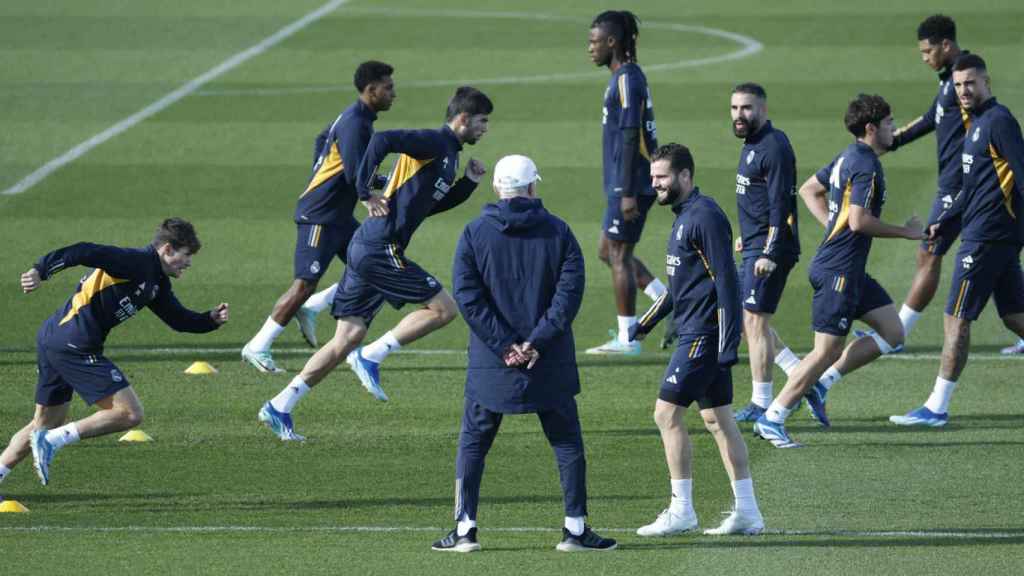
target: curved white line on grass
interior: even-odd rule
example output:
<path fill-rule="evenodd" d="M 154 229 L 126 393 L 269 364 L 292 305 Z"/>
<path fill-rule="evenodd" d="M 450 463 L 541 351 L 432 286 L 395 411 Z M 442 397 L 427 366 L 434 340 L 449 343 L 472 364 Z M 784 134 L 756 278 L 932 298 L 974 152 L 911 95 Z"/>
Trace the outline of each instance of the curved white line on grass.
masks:
<path fill-rule="evenodd" d="M 663 71 L 703 66 L 746 58 L 762 50 L 764 46 L 753 38 L 725 30 L 695 25 L 645 21 L 642 25 L 646 28 L 705 35 L 728 40 L 740 45 L 739 49 L 725 54 L 703 58 L 656 64 L 644 64 L 645 71 Z M 527 20 L 550 22 L 566 22 L 588 26 L 591 20 L 541 13 L 473 11 L 474 10 L 443 10 L 437 11 L 415 10 L 359 9 L 352 8 L 347 13 L 381 14 L 390 17 L 400 16 L 411 17 L 442 17 L 476 19 L 491 18 Z M 399 88 L 415 88 L 466 85 L 500 85 L 563 81 L 607 76 L 607 70 L 592 71 L 583 72 L 559 73 L 532 75 L 400 82 Z M 276 96 L 281 95 L 336 92 L 349 89 L 349 85 L 318 85 L 275 89 L 208 89 L 197 92 L 195 96 Z"/>
<path fill-rule="evenodd" d="M 0 532 L 84 532 L 107 533 L 327 533 L 355 533 L 444 532 L 450 528 L 439 527 L 395 526 L 304 526 L 284 527 L 233 525 L 211 526 L 1 526 Z M 847 537 L 941 539 L 985 540 L 1024 539 L 1024 532 L 978 532 L 947 530 L 941 531 L 909 530 L 884 530 L 880 531 L 860 530 L 784 530 L 766 530 L 762 536 L 816 537 L 824 538 Z M 559 533 L 561 528 L 537 527 L 488 527 L 488 532 L 515 533 Z M 636 528 L 624 528 L 596 527 L 594 531 L 612 533 L 634 533 Z M 677 543 L 681 545 L 702 536 L 696 535 L 686 540 L 681 540 Z M 707 537 L 717 540 L 719 536 Z"/>
<path fill-rule="evenodd" d="M 349 0 L 331 0 L 318 8 L 286 26 L 247 49 L 233 55 L 208 71 L 198 76 L 139 111 L 129 116 L 51 160 L 2 192 L 3 195 L 16 195 L 31 188 L 64 166 L 72 162 L 100 145 L 169 107 L 187 96 L 196 92 L 199 88 L 276 45 L 282 41 L 317 21 L 347 2 Z"/>

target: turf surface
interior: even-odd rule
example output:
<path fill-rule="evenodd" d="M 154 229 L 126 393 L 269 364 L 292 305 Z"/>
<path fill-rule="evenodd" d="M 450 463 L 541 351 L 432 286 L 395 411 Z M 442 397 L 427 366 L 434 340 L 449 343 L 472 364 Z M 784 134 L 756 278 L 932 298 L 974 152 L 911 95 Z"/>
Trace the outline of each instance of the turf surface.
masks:
<path fill-rule="evenodd" d="M 1024 470 L 1024 402 L 1019 393 L 1021 361 L 995 359 L 999 347 L 1012 341 L 989 306 L 973 332 L 972 359 L 953 402 L 953 421 L 943 430 L 897 430 L 885 420 L 922 402 L 936 374 L 949 263 L 938 295 L 907 346 L 913 356 L 883 360 L 842 381 L 829 398 L 835 429 L 821 433 L 805 415 L 794 416 L 791 432 L 810 447 L 786 452 L 750 439 L 755 485 L 771 534 L 754 538 L 640 540 L 631 531 L 654 517 L 667 500 L 666 469 L 650 411 L 667 354 L 653 350 L 625 362 L 580 357 L 584 391 L 579 398 L 587 449 L 592 522 L 620 540 L 622 550 L 596 558 L 555 554 L 561 508 L 554 462 L 533 416 L 508 418 L 487 463 L 480 518 L 484 554 L 456 558 L 429 552 L 428 544 L 448 529 L 467 330 L 459 321 L 388 360 L 383 375 L 392 403 L 376 404 L 344 369 L 335 374 L 294 413 L 306 445 L 281 445 L 255 424 L 256 408 L 285 384 L 286 378 L 258 374 L 237 362 L 237 349 L 256 331 L 290 280 L 294 233 L 291 212 L 308 172 L 312 136 L 352 100 L 351 70 L 372 57 L 395 64 L 398 99 L 376 128 L 438 126 L 448 97 L 459 81 L 474 80 L 496 101 L 490 134 L 463 154 L 492 165 L 503 153 L 526 153 L 539 163 L 545 205 L 570 223 L 587 252 L 588 292 L 575 328 L 580 347 L 595 345 L 614 322 L 609 274 L 595 257 L 603 199 L 600 192 L 600 101 L 608 72 L 592 68 L 584 49 L 587 24 L 605 4 L 489 1 L 352 2 L 65 167 L 25 193 L 0 197 L 1 254 L 0 435 L 9 436 L 32 415 L 35 329 L 69 294 L 81 274 L 68 270 L 28 297 L 21 294 L 14 278 L 47 250 L 80 240 L 141 246 L 160 219 L 175 214 L 194 220 L 205 246 L 175 291 L 195 309 L 231 302 L 232 323 L 210 336 L 175 335 L 146 313 L 110 334 L 108 355 L 121 366 L 142 397 L 154 443 L 126 446 L 111 437 L 82 443 L 58 454 L 52 486 L 40 488 L 27 462 L 0 486 L 0 494 L 28 505 L 30 515 L 0 514 L 3 574 L 39 573 L 41 558 L 83 573 L 437 573 L 489 569 L 507 572 L 678 573 L 1018 573 L 1024 561 L 1024 507 L 1016 480 Z M 840 122 L 846 102 L 860 90 L 886 96 L 900 125 L 927 110 L 936 81 L 917 56 L 914 27 L 927 14 L 942 10 L 957 18 L 962 45 L 987 58 L 997 98 L 1019 114 L 1024 107 L 1019 23 L 1024 9 L 1007 0 L 966 8 L 960 3 L 686 3 L 658 1 L 634 7 L 644 20 L 638 49 L 652 88 L 660 141 L 681 140 L 695 150 L 698 184 L 734 216 L 733 177 L 739 143 L 728 128 L 728 92 L 735 82 L 751 79 L 767 86 L 771 118 L 793 140 L 802 181 L 849 142 Z M 316 1 L 47 3 L 8 0 L 0 12 L 0 189 L 319 6 Z M 899 222 L 914 213 L 926 216 L 934 189 L 934 143 L 930 138 L 884 158 L 889 191 L 883 219 Z M 804 257 L 792 276 L 774 325 L 800 354 L 810 347 L 808 263 L 822 231 L 801 208 Z M 483 188 L 465 206 L 430 220 L 417 233 L 408 255 L 447 283 L 456 233 L 491 196 Z M 708 434 L 695 433 L 695 499 L 703 526 L 713 525 L 731 502 L 727 480 Z M 868 268 L 899 302 L 909 286 L 916 245 L 905 240 L 877 240 Z M 658 273 L 669 211 L 655 209 L 637 253 Z M 731 40 L 670 25 L 705 26 L 753 38 L 764 50 L 746 58 L 698 66 L 686 62 L 724 56 L 744 47 Z M 296 371 L 308 355 L 291 327 L 277 342 L 279 362 Z M 184 377 L 182 369 L 201 358 L 221 368 L 217 376 Z M 749 397 L 749 369 L 744 362 L 734 370 L 737 402 Z M 387 309 L 370 330 L 375 337 L 400 317 Z M 324 315 L 319 337 L 329 338 L 332 322 Z M 89 412 L 76 400 L 72 415 Z"/>

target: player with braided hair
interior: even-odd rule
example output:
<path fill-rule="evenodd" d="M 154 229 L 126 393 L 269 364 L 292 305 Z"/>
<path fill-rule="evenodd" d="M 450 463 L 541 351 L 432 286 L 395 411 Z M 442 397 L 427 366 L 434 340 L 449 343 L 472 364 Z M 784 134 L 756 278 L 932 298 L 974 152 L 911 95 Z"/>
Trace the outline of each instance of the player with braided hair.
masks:
<path fill-rule="evenodd" d="M 638 287 L 655 302 L 667 289 L 633 253 L 642 233 L 647 212 L 654 202 L 655 194 L 649 179 L 650 152 L 657 148 L 656 133 L 652 101 L 646 78 L 637 63 L 637 44 L 639 19 L 630 11 L 604 11 L 593 20 L 589 34 L 588 51 L 594 64 L 611 70 L 611 77 L 605 92 L 602 121 L 603 129 L 603 185 L 606 198 L 606 206 L 599 249 L 599 258 L 610 267 L 618 318 L 618 329 L 607 343 L 587 350 L 587 354 L 639 354 L 641 343 L 629 340 L 629 329 L 636 321 L 636 293 Z"/>

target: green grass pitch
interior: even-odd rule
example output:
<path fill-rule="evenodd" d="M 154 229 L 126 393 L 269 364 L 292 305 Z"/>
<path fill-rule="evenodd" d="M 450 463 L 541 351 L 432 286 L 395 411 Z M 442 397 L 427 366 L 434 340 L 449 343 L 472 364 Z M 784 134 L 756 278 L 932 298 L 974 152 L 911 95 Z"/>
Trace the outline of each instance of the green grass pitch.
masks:
<path fill-rule="evenodd" d="M 752 538 L 682 537 L 641 541 L 632 531 L 662 510 L 668 497 L 667 473 L 651 410 L 667 355 L 649 343 L 643 356 L 623 361 L 580 357 L 583 391 L 579 399 L 588 457 L 591 522 L 620 541 L 620 550 L 604 555 L 556 554 L 562 511 L 555 464 L 534 416 L 508 418 L 488 460 L 479 520 L 484 553 L 463 557 L 432 553 L 428 545 L 450 527 L 455 446 L 461 409 L 466 329 L 461 320 L 387 360 L 382 377 L 393 402 L 375 403 L 342 368 L 300 405 L 294 416 L 310 442 L 285 446 L 256 425 L 256 411 L 288 378 L 256 373 L 238 362 L 238 348 L 257 330 L 292 277 L 293 205 L 307 177 L 313 136 L 355 97 L 349 81 L 356 63 L 373 57 L 394 64 L 398 99 L 376 128 L 440 126 L 447 99 L 459 81 L 476 81 L 496 102 L 489 135 L 463 153 L 492 165 L 504 153 L 526 153 L 538 161 L 545 204 L 571 224 L 587 255 L 588 291 L 574 330 L 580 348 L 598 344 L 615 321 L 609 274 L 596 258 L 600 213 L 600 104 L 608 71 L 592 67 L 584 49 L 589 20 L 608 2 L 461 0 L 354 0 L 62 168 L 22 194 L 0 196 L 0 326 L 0 435 L 4 440 L 32 416 L 35 332 L 40 322 L 66 299 L 81 274 L 67 270 L 33 295 L 22 295 L 15 280 L 40 254 L 80 239 L 122 245 L 143 245 L 160 219 L 175 214 L 194 220 L 205 246 L 175 290 L 194 309 L 230 301 L 232 321 L 207 337 L 174 334 L 146 312 L 111 334 L 107 352 L 124 370 L 143 400 L 153 444 L 125 445 L 110 437 L 82 443 L 59 453 L 50 487 L 41 488 L 26 461 L 0 487 L 0 494 L 29 506 L 31 514 L 0 514 L 0 573 L 155 574 L 327 574 L 567 573 L 572 574 L 1020 574 L 1024 563 L 1024 506 L 1019 481 L 1024 471 L 1024 403 L 1019 359 L 999 360 L 998 348 L 1012 341 L 989 306 L 973 332 L 972 357 L 953 402 L 951 424 L 942 430 L 896 430 L 886 419 L 923 401 L 937 372 L 949 263 L 939 292 L 901 358 L 884 359 L 843 380 L 829 397 L 834 430 L 822 433 L 804 413 L 791 419 L 791 431 L 809 448 L 784 452 L 748 437 L 756 490 L 770 533 Z M 1013 0 L 908 2 L 726 2 L 653 0 L 628 6 L 643 18 L 638 52 L 651 84 L 661 142 L 682 141 L 695 151 L 697 183 L 735 217 L 734 173 L 739 144 L 729 128 L 728 99 L 732 84 L 751 79 L 767 86 L 771 119 L 793 140 L 801 182 L 849 142 L 840 119 L 849 99 L 861 91 L 885 95 L 901 125 L 927 110 L 936 79 L 917 57 L 915 25 L 939 10 L 957 19 L 961 45 L 987 58 L 996 96 L 1020 117 L 1024 112 L 1024 7 Z M 0 8 L 0 190 L 9 188 L 35 169 L 320 6 L 322 0 L 6 2 Z M 883 158 L 888 180 L 887 221 L 926 216 L 936 182 L 933 138 Z M 456 234 L 491 196 L 483 186 L 466 205 L 426 222 L 412 242 L 409 255 L 447 284 Z M 803 253 L 774 324 L 799 354 L 810 348 L 809 289 L 805 273 L 822 229 L 801 207 Z M 714 525 L 732 500 L 713 442 L 690 413 L 695 445 L 694 493 L 702 526 Z M 916 245 L 903 240 L 876 240 L 868 268 L 899 303 L 910 285 Z M 637 253 L 659 276 L 670 212 L 655 208 Z M 293 372 L 309 355 L 292 326 L 277 342 L 278 360 Z M 744 46 L 707 28 L 743 35 L 764 48 L 740 59 L 719 60 Z M 750 370 L 743 362 L 734 371 L 737 403 L 748 400 Z M 196 377 L 180 373 L 194 359 L 214 362 L 220 374 Z M 373 338 L 400 317 L 387 309 L 370 330 Z M 329 338 L 333 323 L 324 315 L 319 335 Z M 343 267 L 335 262 L 325 278 L 338 278 Z M 72 416 L 89 412 L 76 400 Z"/>

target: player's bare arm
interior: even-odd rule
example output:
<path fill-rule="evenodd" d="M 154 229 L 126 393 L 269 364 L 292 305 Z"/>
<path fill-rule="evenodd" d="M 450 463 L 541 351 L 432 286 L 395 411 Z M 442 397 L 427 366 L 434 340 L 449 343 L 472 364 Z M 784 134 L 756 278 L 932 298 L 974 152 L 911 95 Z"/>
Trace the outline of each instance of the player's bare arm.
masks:
<path fill-rule="evenodd" d="M 904 238 L 910 240 L 920 240 L 925 237 L 923 224 L 915 214 L 902 226 L 889 224 L 873 216 L 868 210 L 856 205 L 850 205 L 849 225 L 852 231 L 874 237 L 895 238 Z"/>
<path fill-rule="evenodd" d="M 817 220 L 821 223 L 823 227 L 827 228 L 829 216 L 827 197 L 828 189 L 817 180 L 816 176 L 811 175 L 800 188 L 799 193 L 808 209 Z"/>

